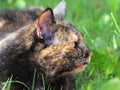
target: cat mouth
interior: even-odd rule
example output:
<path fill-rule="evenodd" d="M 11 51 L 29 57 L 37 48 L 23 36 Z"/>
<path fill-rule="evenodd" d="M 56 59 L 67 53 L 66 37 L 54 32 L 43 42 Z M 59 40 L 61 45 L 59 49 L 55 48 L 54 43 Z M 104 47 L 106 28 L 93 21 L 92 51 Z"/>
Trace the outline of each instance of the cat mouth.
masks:
<path fill-rule="evenodd" d="M 80 60 L 81 59 L 75 60 L 76 65 L 80 63 L 82 63 L 82 65 L 86 65 L 89 64 L 92 56 L 92 53 L 90 52 L 87 58 L 86 56 L 84 59 Z"/>
<path fill-rule="evenodd" d="M 71 74 L 78 73 L 84 70 L 87 65 L 88 63 L 89 65 L 92 55 L 91 51 L 89 54 L 89 57 L 82 59 L 84 60 L 79 59 L 75 60 L 74 64 L 72 65 L 71 66 L 71 67 L 66 68 L 66 70 L 65 71 L 61 73 L 60 77 L 63 77 Z"/>

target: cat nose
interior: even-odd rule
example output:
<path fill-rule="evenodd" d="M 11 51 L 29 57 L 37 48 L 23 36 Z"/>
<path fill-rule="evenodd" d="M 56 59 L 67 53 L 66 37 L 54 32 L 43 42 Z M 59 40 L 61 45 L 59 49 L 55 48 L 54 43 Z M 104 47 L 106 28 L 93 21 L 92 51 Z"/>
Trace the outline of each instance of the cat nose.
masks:
<path fill-rule="evenodd" d="M 92 52 L 90 51 L 86 51 L 85 56 L 84 54 L 84 58 L 89 58 L 87 57 L 91 58 L 92 56 Z"/>

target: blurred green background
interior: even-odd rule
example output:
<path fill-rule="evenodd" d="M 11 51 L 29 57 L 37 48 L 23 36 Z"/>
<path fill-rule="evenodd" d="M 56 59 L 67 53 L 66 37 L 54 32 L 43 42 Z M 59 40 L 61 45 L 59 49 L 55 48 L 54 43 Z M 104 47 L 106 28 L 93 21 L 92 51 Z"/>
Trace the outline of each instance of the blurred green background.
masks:
<path fill-rule="evenodd" d="M 91 62 L 84 71 L 76 75 L 77 78 L 76 83 L 76 90 L 120 90 L 120 27 L 120 0 L 65 0 L 67 3 L 67 20 L 73 23 L 84 35 L 85 41 L 92 51 L 93 52 L 93 56 Z M 0 8 L 1 10 L 4 8 L 24 9 L 31 6 L 40 7 L 45 7 L 43 8 L 49 7 L 53 8 L 62 0 L 0 0 Z"/>

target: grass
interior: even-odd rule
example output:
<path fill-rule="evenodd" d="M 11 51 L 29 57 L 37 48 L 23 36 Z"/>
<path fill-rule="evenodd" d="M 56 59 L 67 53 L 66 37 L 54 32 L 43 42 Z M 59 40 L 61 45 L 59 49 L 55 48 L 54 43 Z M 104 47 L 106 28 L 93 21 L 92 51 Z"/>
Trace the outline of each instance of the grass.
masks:
<path fill-rule="evenodd" d="M 120 90 L 120 9 L 119 4 L 120 6 L 120 0 L 66 0 L 68 5 L 67 12 L 67 19 L 71 22 L 84 34 L 85 40 L 87 44 L 92 51 L 93 52 L 93 56 L 91 62 L 84 71 L 76 75 L 77 78 L 76 83 L 76 90 Z M 61 0 L 14 0 L 0 0 L 0 8 L 16 8 L 16 7 L 21 9 L 25 8 L 30 5 L 36 6 L 40 6 L 41 5 L 45 7 L 55 7 Z"/>
<path fill-rule="evenodd" d="M 32 90 L 34 90 L 35 82 L 36 70 L 35 68 L 34 73 L 32 86 Z"/>
<path fill-rule="evenodd" d="M 10 90 L 12 82 L 13 83 L 17 83 L 22 85 L 28 89 L 26 90 L 30 90 L 30 88 L 24 83 L 20 81 L 16 81 L 18 80 L 14 81 L 12 80 L 12 76 L 10 79 L 9 77 L 7 81 L 3 83 L 3 87 L 2 90 Z M 34 90 L 33 88 L 32 90 Z"/>
<path fill-rule="evenodd" d="M 44 77 L 42 74 L 42 79 L 43 83 L 42 81 L 43 86 L 43 90 L 45 90 L 45 84 L 44 80 L 45 82 Z"/>
<path fill-rule="evenodd" d="M 112 18 L 117 29 L 120 34 L 120 29 L 114 16 L 112 12 L 111 14 Z"/>

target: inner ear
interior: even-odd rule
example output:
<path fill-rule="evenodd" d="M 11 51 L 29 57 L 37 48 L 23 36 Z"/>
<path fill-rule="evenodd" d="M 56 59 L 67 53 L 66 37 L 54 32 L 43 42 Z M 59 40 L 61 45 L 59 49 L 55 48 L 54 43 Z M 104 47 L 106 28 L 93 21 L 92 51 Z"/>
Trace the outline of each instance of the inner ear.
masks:
<path fill-rule="evenodd" d="M 50 24 L 55 23 L 55 21 L 52 9 L 48 8 L 41 14 L 41 15 L 38 21 L 38 25 L 46 24 Z"/>
<path fill-rule="evenodd" d="M 55 21 L 52 9 L 48 8 L 44 11 L 43 12 L 39 18 L 37 24 L 37 28 L 36 33 L 37 31 L 37 36 L 40 38 L 48 38 L 50 34 L 51 30 L 52 29 L 50 29 L 55 22 Z"/>

